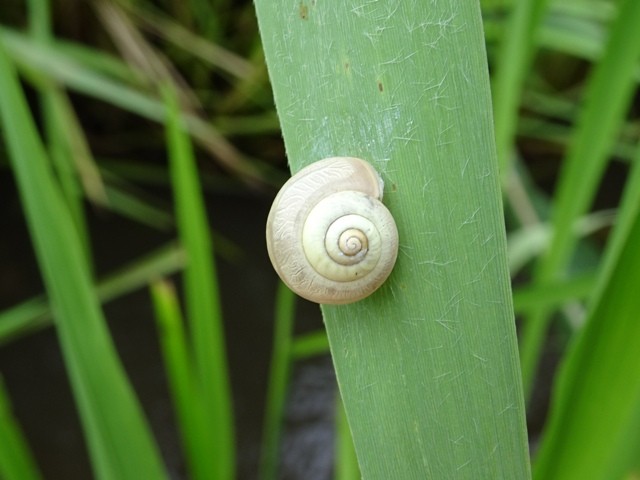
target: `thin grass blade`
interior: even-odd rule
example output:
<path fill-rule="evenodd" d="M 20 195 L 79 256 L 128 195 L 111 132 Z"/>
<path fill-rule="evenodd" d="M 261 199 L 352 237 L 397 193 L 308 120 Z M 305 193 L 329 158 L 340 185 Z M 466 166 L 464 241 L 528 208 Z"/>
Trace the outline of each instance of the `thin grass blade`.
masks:
<path fill-rule="evenodd" d="M 233 422 L 232 397 L 229 383 L 223 324 L 211 239 L 204 202 L 191 143 L 182 123 L 175 94 L 172 90 L 166 88 L 167 117 L 166 130 L 170 167 L 179 235 L 188 257 L 187 266 L 184 272 L 184 291 L 187 317 L 189 321 L 196 376 L 207 416 L 206 423 L 211 432 L 211 444 L 207 446 L 216 451 L 215 457 L 209 459 L 215 467 L 215 479 L 233 479 L 235 469 L 235 438 Z"/>
<path fill-rule="evenodd" d="M 536 35 L 549 0 L 520 0 L 512 3 L 512 9 L 502 38 L 497 60 L 496 72 L 493 81 L 493 96 L 496 145 L 501 172 L 505 177 L 510 168 L 510 158 L 518 123 L 517 119 L 523 87 L 536 49 Z"/>
<path fill-rule="evenodd" d="M 148 285 L 150 281 L 156 278 L 172 274 L 182 269 L 185 264 L 185 256 L 183 250 L 174 244 L 170 244 L 108 275 L 97 283 L 96 290 L 100 302 L 104 303 Z M 52 309 L 46 298 L 42 296 L 37 296 L 0 313 L 0 345 L 4 344 L 52 324 Z"/>
<path fill-rule="evenodd" d="M 274 480 L 278 478 L 278 463 L 280 448 L 281 432 L 291 367 L 294 359 L 291 354 L 296 296 L 283 283 L 279 283 L 276 299 L 273 345 L 272 352 L 264 420 L 260 474 L 261 480 Z"/>
<path fill-rule="evenodd" d="M 583 300 L 588 298 L 593 292 L 595 288 L 597 278 L 595 274 L 586 274 L 570 279 L 556 282 L 546 285 L 541 284 L 533 286 L 529 285 L 525 287 L 515 288 L 513 296 L 514 304 L 514 309 L 516 313 L 527 313 L 543 306 L 550 309 L 558 307 L 572 300 Z"/>
<path fill-rule="evenodd" d="M 296 360 L 300 360 L 322 354 L 329 353 L 329 343 L 325 330 L 317 331 L 295 337 L 292 344 L 292 357 Z"/>
<path fill-rule="evenodd" d="M 0 478 L 7 480 L 40 480 L 42 477 L 35 461 L 20 428 L 11 410 L 8 393 L 5 388 L 4 383 L 1 376 L 0 379 Z"/>
<path fill-rule="evenodd" d="M 80 236 L 87 261 L 91 260 L 90 246 L 84 213 L 82 190 L 80 187 L 71 156 L 65 141 L 67 137 L 66 133 L 77 125 L 71 124 L 64 128 L 65 124 L 60 117 L 60 93 L 58 87 L 47 81 L 40 93 L 40 103 L 43 123 L 50 157 L 55 168 L 63 194 Z M 37 44 L 48 45 L 52 40 L 52 34 L 50 5 L 48 0 L 29 0 L 27 4 L 29 11 L 30 34 Z"/>
<path fill-rule="evenodd" d="M 0 44 L 0 115 L 11 162 L 44 281 L 56 315 L 60 344 L 84 429 L 97 478 L 129 480 L 144 478 L 155 479 L 165 478 L 164 468 L 139 405 L 118 358 L 99 305 L 78 234 L 52 174 L 45 151 L 31 116 L 13 65 Z"/>
<path fill-rule="evenodd" d="M 215 463 L 210 461 L 210 440 L 208 432 L 207 415 L 197 380 L 193 360 L 184 327 L 184 323 L 178 302 L 177 296 L 172 284 L 166 281 L 160 280 L 154 282 L 150 285 L 164 362 L 177 415 L 185 456 L 193 479 L 217 479 Z"/>
<path fill-rule="evenodd" d="M 142 8 L 131 5 L 131 9 L 136 21 L 143 27 L 169 42 L 174 46 L 183 50 L 228 73 L 241 79 L 245 79 L 254 75 L 255 67 L 247 60 L 194 33 L 168 17 L 153 11 L 147 7 Z"/>
<path fill-rule="evenodd" d="M 359 480 L 362 478 L 360 472 L 351 434 L 342 400 L 338 396 L 336 404 L 336 445 L 335 480 Z"/>

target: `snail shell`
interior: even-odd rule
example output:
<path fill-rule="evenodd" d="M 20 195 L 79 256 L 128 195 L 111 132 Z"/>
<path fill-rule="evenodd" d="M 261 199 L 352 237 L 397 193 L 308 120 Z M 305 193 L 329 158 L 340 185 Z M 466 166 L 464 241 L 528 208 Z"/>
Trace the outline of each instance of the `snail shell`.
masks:
<path fill-rule="evenodd" d="M 269 255 L 275 269 L 283 281 L 297 294 L 314 302 L 328 304 L 343 304 L 358 301 L 374 292 L 387 278 L 394 266 L 398 248 L 398 235 L 396 225 L 389 211 L 382 203 L 383 181 L 371 165 L 361 159 L 350 157 L 333 157 L 316 162 L 303 169 L 285 183 L 275 199 L 267 220 L 266 236 Z"/>

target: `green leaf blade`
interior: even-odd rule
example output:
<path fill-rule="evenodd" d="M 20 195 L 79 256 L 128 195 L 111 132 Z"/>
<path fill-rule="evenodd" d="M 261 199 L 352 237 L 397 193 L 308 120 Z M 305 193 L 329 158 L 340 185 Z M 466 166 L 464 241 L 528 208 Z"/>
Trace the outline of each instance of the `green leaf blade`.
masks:
<path fill-rule="evenodd" d="M 496 144 L 501 171 L 505 177 L 511 165 L 510 158 L 518 122 L 518 113 L 521 96 L 528 71 L 535 52 L 534 48 L 537 31 L 549 0 L 523 0 L 514 3 L 501 44 L 493 89 Z"/>
<path fill-rule="evenodd" d="M 640 326 L 638 320 L 640 298 L 637 294 L 637 273 L 640 269 L 640 217 L 636 215 L 634 222 L 614 264 L 609 271 L 609 279 L 605 282 L 586 325 L 569 354 L 557 382 L 557 392 L 545 437 L 535 465 L 535 478 L 547 480 L 598 479 L 622 478 L 633 465 L 640 443 L 640 417 L 637 412 L 640 405 Z"/>
<path fill-rule="evenodd" d="M 165 97 L 168 108 L 166 129 L 169 152 L 170 170 L 175 198 L 176 215 L 180 236 L 188 258 L 184 274 L 184 289 L 186 301 L 186 310 L 189 321 L 196 376 L 207 415 L 211 444 L 215 446 L 217 453 L 215 460 L 216 478 L 225 479 L 234 479 L 235 463 L 235 437 L 233 423 L 232 397 L 229 382 L 223 325 L 211 238 L 193 151 L 187 134 L 183 129 L 175 94 L 167 89 Z"/>
<path fill-rule="evenodd" d="M 322 306 L 334 362 L 363 477 L 369 479 L 414 478 L 528 478 L 528 452 L 506 257 L 486 63 L 478 4 L 464 4 L 404 2 L 346 3 L 329 7 L 319 2 L 260 1 L 256 3 L 261 32 L 290 165 L 294 172 L 315 161 L 332 156 L 357 156 L 373 163 L 385 180 L 385 203 L 394 215 L 400 235 L 400 254 L 392 275 L 379 291 L 364 300 L 348 306 Z"/>
<path fill-rule="evenodd" d="M 278 478 L 278 461 L 280 448 L 282 426 L 293 359 L 292 352 L 292 339 L 295 310 L 295 295 L 284 283 L 279 283 L 276 298 L 273 346 L 272 350 L 263 429 L 260 475 L 261 480 L 274 480 Z"/>
<path fill-rule="evenodd" d="M 8 393 L 5 388 L 3 380 L 0 376 L 0 446 L 0 478 L 7 480 L 42 480 L 41 474 L 18 424 L 12 413 Z"/>

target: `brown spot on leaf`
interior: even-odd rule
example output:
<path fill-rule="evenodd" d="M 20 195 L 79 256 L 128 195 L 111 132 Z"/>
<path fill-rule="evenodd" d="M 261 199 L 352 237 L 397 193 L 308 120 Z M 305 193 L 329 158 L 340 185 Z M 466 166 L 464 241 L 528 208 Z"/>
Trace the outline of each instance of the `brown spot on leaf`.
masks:
<path fill-rule="evenodd" d="M 308 19 L 309 9 L 307 5 L 303 2 L 301 2 L 299 8 L 299 15 L 301 19 L 306 20 Z"/>
<path fill-rule="evenodd" d="M 347 70 L 348 71 L 350 67 L 350 66 L 349 62 L 345 62 L 344 65 L 345 70 Z"/>
<path fill-rule="evenodd" d="M 384 87 L 382 83 L 382 82 L 379 81 L 377 84 L 378 88 L 379 91 L 382 92 L 384 91 Z"/>
<path fill-rule="evenodd" d="M 391 190 L 394 192 L 398 191 L 397 190 L 397 185 L 394 183 L 392 183 L 391 186 Z"/>

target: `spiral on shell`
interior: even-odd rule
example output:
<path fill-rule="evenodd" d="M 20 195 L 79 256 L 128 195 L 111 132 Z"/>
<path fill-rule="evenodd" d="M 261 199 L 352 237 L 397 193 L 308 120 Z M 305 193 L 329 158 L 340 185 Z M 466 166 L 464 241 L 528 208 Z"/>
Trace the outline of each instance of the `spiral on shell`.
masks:
<path fill-rule="evenodd" d="M 355 302 L 371 294 L 386 280 L 395 263 L 398 247 L 398 233 L 392 215 L 382 203 L 383 182 L 373 167 L 363 160 L 352 157 L 333 157 L 314 163 L 303 169 L 285 183 L 275 199 L 267 220 L 267 245 L 270 258 L 281 279 L 297 294 L 317 303 L 340 304 Z"/>

